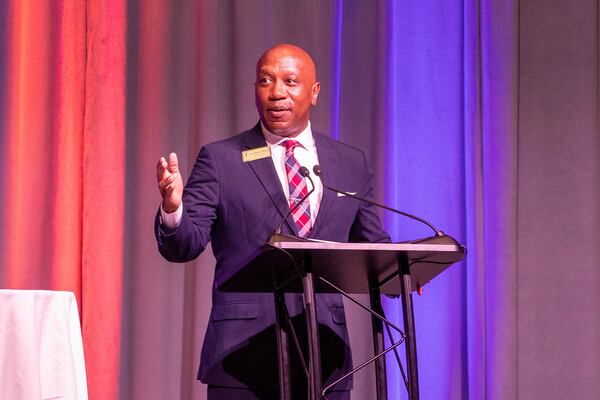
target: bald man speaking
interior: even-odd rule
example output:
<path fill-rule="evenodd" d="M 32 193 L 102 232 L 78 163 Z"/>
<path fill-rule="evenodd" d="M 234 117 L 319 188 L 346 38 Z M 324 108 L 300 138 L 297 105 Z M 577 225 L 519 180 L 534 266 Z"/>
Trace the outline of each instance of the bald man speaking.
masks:
<path fill-rule="evenodd" d="M 372 172 L 362 151 L 334 140 L 313 130 L 310 121 L 310 108 L 316 105 L 320 89 L 313 60 L 305 50 L 290 44 L 279 44 L 267 50 L 259 59 L 256 69 L 255 98 L 260 121 L 251 129 L 225 140 L 207 145 L 201 149 L 185 188 L 175 153 L 160 159 L 157 166 L 157 177 L 162 203 L 155 222 L 155 233 L 161 255 L 171 262 L 185 262 L 195 259 L 211 241 L 216 260 L 215 281 L 212 296 L 212 308 L 202 351 L 198 379 L 208 385 L 208 399 L 273 399 L 279 397 L 274 304 L 273 295 L 268 293 L 226 293 L 214 289 L 254 252 L 266 243 L 280 221 L 311 188 L 299 172 L 300 167 L 311 169 L 317 164 L 325 171 L 328 184 L 367 198 L 372 198 Z M 372 206 L 323 189 L 317 178 L 314 192 L 285 221 L 282 227 L 283 234 L 341 242 L 385 242 L 390 240 Z M 322 356 L 322 375 L 325 384 L 333 381 L 351 368 L 351 356 L 341 295 L 317 294 L 319 332 Z M 307 399 L 307 383 L 297 355 L 291 350 L 291 389 L 293 399 Z M 304 332 L 305 316 L 301 294 L 286 294 L 285 303 L 298 333 Z M 352 382 L 348 379 L 335 386 L 328 399 L 349 399 Z M 306 347 L 306 336 L 300 335 L 301 346 Z"/>

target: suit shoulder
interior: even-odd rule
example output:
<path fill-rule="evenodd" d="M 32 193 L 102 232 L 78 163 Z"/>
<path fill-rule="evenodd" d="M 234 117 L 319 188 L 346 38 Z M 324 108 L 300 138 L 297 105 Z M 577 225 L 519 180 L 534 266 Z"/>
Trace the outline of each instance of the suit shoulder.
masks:
<path fill-rule="evenodd" d="M 343 155 L 347 158 L 357 157 L 362 159 L 366 159 L 365 153 L 360 149 L 349 144 L 342 142 L 322 133 L 318 132 L 313 132 L 317 146 L 317 150 L 324 146 L 337 153 Z"/>
<path fill-rule="evenodd" d="M 214 154 L 220 154 L 232 152 L 232 151 L 239 152 L 247 148 L 251 148 L 265 146 L 266 143 L 261 133 L 257 132 L 255 128 L 253 128 L 237 134 L 228 138 L 205 144 L 200 151 L 208 151 Z"/>
<path fill-rule="evenodd" d="M 212 151 L 225 151 L 233 149 L 238 150 L 241 148 L 248 148 L 264 146 L 266 143 L 261 133 L 256 130 L 256 128 L 253 128 L 234 135 L 234 136 L 206 144 L 203 147 L 210 149 Z"/>

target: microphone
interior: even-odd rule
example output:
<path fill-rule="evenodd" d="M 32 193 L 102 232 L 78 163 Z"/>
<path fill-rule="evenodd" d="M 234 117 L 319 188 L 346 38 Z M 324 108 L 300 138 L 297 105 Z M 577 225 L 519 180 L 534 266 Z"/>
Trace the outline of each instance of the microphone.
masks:
<path fill-rule="evenodd" d="M 273 235 L 281 235 L 281 228 L 286 219 L 313 193 L 315 189 L 315 185 L 310 175 L 308 168 L 302 166 L 298 169 L 301 175 L 309 180 L 313 188 L 304 196 L 292 207 L 290 209 L 282 219 L 277 226 L 275 230 Z"/>
<path fill-rule="evenodd" d="M 335 188 L 326 185 L 323 179 L 321 167 L 318 165 L 313 166 L 313 171 L 321 180 L 323 187 L 331 191 L 356 199 L 378 207 L 404 216 L 418 221 L 426 225 L 435 232 L 435 236 L 441 237 L 446 235 L 442 231 L 438 229 L 432 224 L 424 219 L 414 215 L 389 207 L 364 198 L 358 196 Z"/>

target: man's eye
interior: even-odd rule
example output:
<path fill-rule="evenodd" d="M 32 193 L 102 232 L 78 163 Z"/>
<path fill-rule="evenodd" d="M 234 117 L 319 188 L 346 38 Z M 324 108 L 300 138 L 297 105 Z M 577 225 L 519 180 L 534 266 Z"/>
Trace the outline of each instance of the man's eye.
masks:
<path fill-rule="evenodd" d="M 286 82 L 286 84 L 291 85 L 297 84 L 299 82 L 295 79 L 287 79 Z"/>
<path fill-rule="evenodd" d="M 271 82 L 270 78 L 261 78 L 259 81 L 260 84 L 263 85 L 267 84 Z"/>

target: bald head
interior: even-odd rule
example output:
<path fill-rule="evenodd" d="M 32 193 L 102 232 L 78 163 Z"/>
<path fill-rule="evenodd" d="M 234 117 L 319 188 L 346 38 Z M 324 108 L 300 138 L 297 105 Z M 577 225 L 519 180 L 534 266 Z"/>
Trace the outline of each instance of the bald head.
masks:
<path fill-rule="evenodd" d="M 295 58 L 302 63 L 305 70 L 312 78 L 313 84 L 316 80 L 316 68 L 311 56 L 302 48 L 293 44 L 281 43 L 267 49 L 259 59 L 257 63 L 257 71 L 259 71 L 262 65 L 269 60 L 281 58 L 286 56 Z"/>
<path fill-rule="evenodd" d="M 316 105 L 320 84 L 316 80 L 316 69 L 312 59 L 308 53 L 300 47 L 290 44 L 278 44 L 265 52 L 257 62 L 255 90 L 257 110 L 264 125 L 272 133 L 282 136 L 295 136 L 305 129 L 308 124 L 311 105 Z"/>

